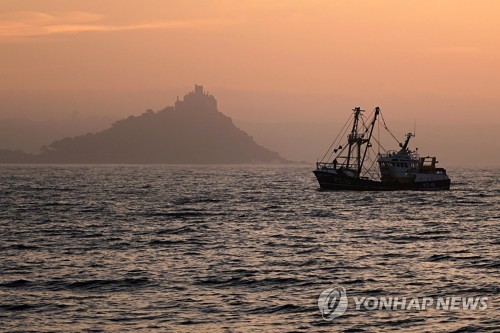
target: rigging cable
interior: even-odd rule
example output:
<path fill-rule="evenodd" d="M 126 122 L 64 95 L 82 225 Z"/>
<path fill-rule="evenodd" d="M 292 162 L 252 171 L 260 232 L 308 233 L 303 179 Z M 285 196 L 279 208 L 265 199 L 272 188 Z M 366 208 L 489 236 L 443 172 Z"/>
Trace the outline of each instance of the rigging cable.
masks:
<path fill-rule="evenodd" d="M 344 125 L 339 133 L 321 160 L 321 162 L 323 162 L 330 151 L 332 150 L 332 152 L 330 155 L 330 159 L 333 154 L 332 146 L 333 148 L 337 140 L 341 135 L 348 124 L 350 123 L 351 117 L 353 117 L 352 113 L 351 115 L 347 121 Z"/>
<path fill-rule="evenodd" d="M 384 128 L 386 129 L 389 134 L 393 137 L 396 142 L 398 142 L 398 144 L 401 144 L 401 142 L 399 142 L 399 141 L 393 134 L 389 129 L 386 124 L 385 121 L 384 116 L 383 118 L 383 114 L 384 113 L 380 112 L 381 118 L 382 119 Z"/>
<path fill-rule="evenodd" d="M 377 125 L 378 129 L 377 140 L 376 140 L 378 144 L 378 155 L 380 155 L 380 142 L 379 144 L 380 140 L 380 120 L 377 120 Z"/>
<path fill-rule="evenodd" d="M 328 158 L 328 160 L 330 160 L 331 161 L 333 156 L 336 152 L 341 146 L 339 144 L 339 148 L 333 149 L 330 154 Z M 347 144 L 348 145 L 344 145 L 341 150 L 337 155 L 337 157 L 343 153 L 349 145 Z M 341 133 L 340 137 L 344 137 L 347 132 L 350 129 L 348 128 L 350 127 L 346 126 L 343 132 L 344 133 Z M 340 144 L 340 141 L 339 142 Z"/>
<path fill-rule="evenodd" d="M 375 111 L 375 108 L 370 114 L 368 117 L 363 116 L 361 117 L 365 132 L 362 134 L 367 134 L 369 130 L 369 128 L 366 124 L 365 120 L 368 121 L 368 120 L 373 118 L 373 115 Z"/>

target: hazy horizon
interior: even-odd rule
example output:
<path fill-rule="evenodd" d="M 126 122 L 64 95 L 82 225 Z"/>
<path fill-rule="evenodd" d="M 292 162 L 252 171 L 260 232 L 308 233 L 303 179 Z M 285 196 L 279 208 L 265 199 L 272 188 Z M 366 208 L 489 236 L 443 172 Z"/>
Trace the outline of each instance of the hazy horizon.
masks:
<path fill-rule="evenodd" d="M 46 121 L 97 118 L 106 123 L 151 109 L 158 110 L 172 104 L 199 83 L 217 98 L 220 111 L 231 117 L 237 125 L 254 137 L 257 142 L 293 160 L 313 161 L 322 155 L 356 105 L 370 112 L 376 105 L 381 107 L 392 131 L 401 137 L 417 123 L 417 144 L 422 154 L 437 155 L 443 167 L 449 164 L 500 164 L 499 141 L 495 136 L 500 120 L 500 98 L 496 91 L 500 79 L 499 43 L 500 24 L 496 18 L 500 4 L 494 1 L 426 1 L 415 3 L 392 1 L 368 2 L 314 1 L 306 3 L 292 1 L 282 4 L 278 2 L 218 1 L 150 1 L 147 6 L 137 1 L 128 2 L 126 7 L 117 1 L 47 1 L 12 2 L 0 3 L 0 49 L 2 56 L 0 91 L 0 119 L 17 118 Z M 2 146 L 15 146 L 17 142 L 3 142 Z"/>

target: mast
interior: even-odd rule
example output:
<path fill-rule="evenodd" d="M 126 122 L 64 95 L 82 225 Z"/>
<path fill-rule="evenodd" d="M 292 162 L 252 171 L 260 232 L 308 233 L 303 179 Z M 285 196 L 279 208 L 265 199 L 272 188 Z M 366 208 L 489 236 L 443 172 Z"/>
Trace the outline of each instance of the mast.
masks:
<path fill-rule="evenodd" d="M 354 119 L 351 134 L 348 135 L 348 142 L 349 146 L 346 164 L 346 168 L 349 169 L 351 155 L 352 145 L 358 141 L 359 136 L 357 132 L 358 122 L 360 113 L 363 111 L 360 107 L 356 107 L 353 109 L 354 115 Z M 359 152 L 358 154 L 358 166 L 359 164 Z M 358 146 L 358 153 L 359 151 L 359 144 Z"/>
<path fill-rule="evenodd" d="M 362 141 L 358 141 L 357 144 L 357 164 L 358 176 L 360 176 L 361 164 L 361 147 Z"/>
<path fill-rule="evenodd" d="M 380 108 L 376 106 L 374 116 L 370 126 L 371 126 L 368 138 L 365 140 L 364 141 L 364 142 L 368 142 L 364 151 L 362 160 L 359 162 L 358 167 L 358 174 L 361 174 L 361 169 L 365 159 L 368 149 L 370 145 L 370 142 L 374 128 L 377 118 L 380 112 Z M 358 151 L 360 150 L 358 147 Z M 357 146 L 360 147 L 360 145 Z"/>

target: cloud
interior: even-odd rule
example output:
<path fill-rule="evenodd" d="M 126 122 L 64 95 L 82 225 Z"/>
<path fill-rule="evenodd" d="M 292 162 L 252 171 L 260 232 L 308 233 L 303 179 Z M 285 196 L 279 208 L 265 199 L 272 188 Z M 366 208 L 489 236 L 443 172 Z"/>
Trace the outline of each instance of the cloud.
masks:
<path fill-rule="evenodd" d="M 235 23 L 236 21 L 231 21 L 219 19 L 175 20 L 163 21 L 152 21 L 144 23 L 138 23 L 119 25 L 102 23 L 104 16 L 98 14 L 85 12 L 67 12 L 54 15 L 41 12 L 15 12 L 0 15 L 0 39 L 23 37 L 31 37 L 62 34 L 70 34 L 90 32 L 114 32 L 136 30 L 161 29 L 194 29 L 215 27 Z"/>

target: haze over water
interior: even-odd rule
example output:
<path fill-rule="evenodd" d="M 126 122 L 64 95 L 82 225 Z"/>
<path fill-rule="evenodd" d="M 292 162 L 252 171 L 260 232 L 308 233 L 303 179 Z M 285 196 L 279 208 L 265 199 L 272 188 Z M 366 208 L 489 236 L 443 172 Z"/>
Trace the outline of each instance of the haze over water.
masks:
<path fill-rule="evenodd" d="M 320 192 L 310 166 L 0 166 L 0 331 L 110 331 L 119 332 L 145 330 L 181 332 L 204 331 L 264 332 L 301 331 L 407 331 L 411 332 L 494 331 L 500 324 L 498 306 L 500 193 L 498 168 L 448 168 L 453 190 L 440 192 Z M 345 314 L 331 322 L 323 320 L 317 304 L 321 291 L 336 285 L 344 287 L 349 296 L 477 296 L 488 297 L 488 309 L 481 311 L 449 311 L 428 309 L 424 311 L 357 311 L 350 306 Z"/>
<path fill-rule="evenodd" d="M 500 98 L 498 92 L 500 73 L 500 19 L 500 2 L 495 0 L 401 1 L 388 0 L 370 1 L 293 0 L 287 1 L 174 1 L 152 0 L 148 1 L 92 0 L 51 1 L 26 0 L 0 2 L 0 76 L 0 148 L 34 150 L 64 136 L 84 134 L 108 127 L 112 122 L 149 109 L 158 110 L 172 104 L 196 83 L 201 84 L 219 100 L 220 111 L 234 119 L 236 124 L 255 138 L 257 142 L 291 160 L 313 162 L 327 148 L 333 133 L 337 133 L 353 107 L 360 106 L 368 111 L 379 105 L 386 114 L 392 129 L 400 139 L 417 124 L 419 148 L 447 163 L 500 165 L 499 144 L 496 134 L 500 124 Z M 8 117 L 46 121 L 49 132 L 26 125 L 17 127 L 10 136 L 3 135 L 14 126 L 4 123 Z"/>

